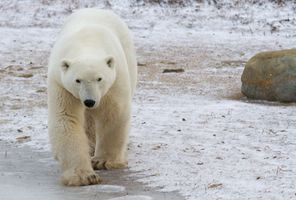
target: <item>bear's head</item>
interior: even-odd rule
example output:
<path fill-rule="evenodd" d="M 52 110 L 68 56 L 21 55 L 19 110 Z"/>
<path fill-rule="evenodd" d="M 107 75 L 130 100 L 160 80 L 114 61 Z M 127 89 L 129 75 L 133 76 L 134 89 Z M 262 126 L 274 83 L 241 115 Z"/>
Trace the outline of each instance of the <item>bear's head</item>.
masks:
<path fill-rule="evenodd" d="M 85 57 L 73 59 L 63 59 L 61 63 L 61 77 L 62 83 L 65 89 L 78 99 L 80 99 L 81 103 L 87 108 L 94 108 L 98 107 L 101 98 L 106 94 L 113 84 L 116 77 L 116 73 L 114 63 L 114 58 L 111 56 L 106 56 L 102 58 Z"/>

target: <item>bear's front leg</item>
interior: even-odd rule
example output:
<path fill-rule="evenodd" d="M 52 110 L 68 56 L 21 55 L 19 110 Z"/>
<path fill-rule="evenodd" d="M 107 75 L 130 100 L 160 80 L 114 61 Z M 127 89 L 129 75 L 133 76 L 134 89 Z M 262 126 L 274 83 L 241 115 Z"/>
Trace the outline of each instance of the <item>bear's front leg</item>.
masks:
<path fill-rule="evenodd" d="M 128 137 L 130 126 L 130 115 L 128 111 L 125 115 L 120 117 L 115 120 L 104 120 L 104 123 L 98 123 L 96 133 L 96 143 L 95 154 L 92 160 L 92 165 L 94 169 L 115 169 L 122 168 L 126 167 L 128 163 L 127 160 L 127 149 Z"/>
<path fill-rule="evenodd" d="M 59 150 L 57 151 L 56 156 L 60 163 L 62 167 L 63 174 L 62 175 L 62 182 L 64 185 L 73 186 L 91 185 L 100 183 L 101 181 L 99 175 L 95 173 L 92 167 L 90 158 L 88 145 L 87 138 L 83 131 L 83 129 L 81 126 L 74 128 L 74 126 L 70 124 L 74 122 L 67 122 L 63 124 L 66 128 L 68 125 L 73 126 L 73 130 L 68 129 L 60 130 L 60 133 L 64 132 L 64 135 L 56 138 L 61 142 L 57 142 L 59 146 Z"/>
<path fill-rule="evenodd" d="M 49 99 L 49 134 L 53 152 L 56 158 L 61 165 L 63 174 L 62 175 L 62 183 L 69 186 L 75 186 L 96 184 L 101 181 L 100 177 L 94 171 L 91 165 L 87 136 L 84 131 L 83 124 L 83 109 L 78 100 L 77 100 L 62 88 L 57 85 L 48 87 Z"/>

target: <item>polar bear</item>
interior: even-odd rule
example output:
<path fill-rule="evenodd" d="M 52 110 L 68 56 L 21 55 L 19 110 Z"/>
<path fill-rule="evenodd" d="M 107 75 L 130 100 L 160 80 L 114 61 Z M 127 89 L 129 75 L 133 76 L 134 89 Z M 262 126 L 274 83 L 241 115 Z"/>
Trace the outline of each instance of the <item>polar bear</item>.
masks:
<path fill-rule="evenodd" d="M 66 22 L 51 52 L 48 65 L 48 120 L 49 136 L 53 153 L 55 157 L 60 163 L 62 171 L 62 184 L 73 186 L 96 184 L 102 180 L 94 170 L 99 169 L 111 169 L 125 167 L 127 163 L 127 145 L 131 114 L 131 102 L 137 80 L 137 72 L 136 55 L 130 32 L 126 24 L 116 15 L 111 11 L 90 8 L 79 10 L 71 15 Z M 95 151 L 93 157 L 90 147 L 93 143 Z"/>

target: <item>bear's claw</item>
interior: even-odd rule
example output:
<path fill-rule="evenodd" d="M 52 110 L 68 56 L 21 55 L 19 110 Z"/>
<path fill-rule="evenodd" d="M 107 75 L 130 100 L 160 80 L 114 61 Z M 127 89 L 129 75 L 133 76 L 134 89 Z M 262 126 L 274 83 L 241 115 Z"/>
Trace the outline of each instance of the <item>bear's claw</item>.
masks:
<path fill-rule="evenodd" d="M 94 170 L 107 169 L 105 163 L 106 165 L 106 161 L 92 160 L 92 162 L 91 163 Z"/>

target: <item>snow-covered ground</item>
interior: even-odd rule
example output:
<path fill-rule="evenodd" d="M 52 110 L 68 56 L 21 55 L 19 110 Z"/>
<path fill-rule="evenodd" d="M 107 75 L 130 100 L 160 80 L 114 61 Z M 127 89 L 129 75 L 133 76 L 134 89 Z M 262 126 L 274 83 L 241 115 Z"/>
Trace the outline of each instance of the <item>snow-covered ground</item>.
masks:
<path fill-rule="evenodd" d="M 98 3 L 93 0 L 78 1 L 16 0 L 2 0 L 0 6 L 0 139 L 15 141 L 18 136 L 30 136 L 30 139 L 20 141 L 42 151 L 50 151 L 47 136 L 46 82 L 46 65 L 49 52 L 65 18 L 76 8 L 93 6 L 112 9 L 126 21 L 133 32 L 137 49 L 139 66 L 139 82 L 133 105 L 133 127 L 130 135 L 129 156 L 129 167 L 136 172 L 133 176 L 139 176 L 138 180 L 164 191 L 178 191 L 189 200 L 206 199 L 245 199 L 284 200 L 296 198 L 296 104 L 286 104 L 247 100 L 240 93 L 240 78 L 245 62 L 258 51 L 282 49 L 296 47 L 296 4 L 291 2 L 281 5 L 266 2 L 253 4 L 242 1 L 206 1 L 211 3 L 196 3 L 188 1 L 183 5 L 152 4 L 143 1 L 111 0 Z M 186 71 L 182 73 L 161 73 L 166 68 L 182 68 Z"/>

